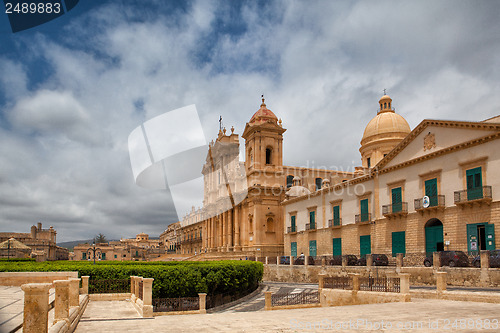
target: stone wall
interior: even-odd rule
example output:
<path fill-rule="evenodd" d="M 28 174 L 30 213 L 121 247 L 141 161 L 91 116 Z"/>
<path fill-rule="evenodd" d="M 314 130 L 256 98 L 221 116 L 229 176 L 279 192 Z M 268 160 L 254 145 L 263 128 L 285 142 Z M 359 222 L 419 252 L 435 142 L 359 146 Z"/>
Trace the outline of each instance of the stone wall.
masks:
<path fill-rule="evenodd" d="M 0 285 L 5 286 L 20 286 L 27 283 L 53 283 L 54 280 L 63 280 L 71 278 L 78 278 L 78 272 L 0 272 Z"/>
<path fill-rule="evenodd" d="M 396 267 L 384 267 L 376 266 L 371 268 L 351 266 L 344 267 L 336 266 L 310 266 L 296 265 L 292 266 L 286 265 L 264 265 L 263 281 L 311 283 L 318 283 L 318 274 L 324 274 L 327 276 L 346 276 L 350 273 L 358 273 L 363 277 L 368 275 L 375 276 L 393 276 L 396 272 Z M 455 286 L 466 286 L 497 287 L 500 283 L 500 269 L 496 268 L 485 269 L 469 268 L 456 268 L 442 267 L 439 271 L 448 272 L 447 277 L 448 285 Z M 435 274 L 435 270 L 431 267 L 404 267 L 399 270 L 399 273 L 410 273 L 410 285 L 435 285 L 436 281 Z"/>

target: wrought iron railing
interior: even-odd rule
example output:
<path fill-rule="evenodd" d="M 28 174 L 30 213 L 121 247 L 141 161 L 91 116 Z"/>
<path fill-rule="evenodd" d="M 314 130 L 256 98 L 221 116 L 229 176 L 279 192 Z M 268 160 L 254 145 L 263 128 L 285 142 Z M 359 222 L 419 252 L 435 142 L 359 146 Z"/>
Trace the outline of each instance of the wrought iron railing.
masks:
<path fill-rule="evenodd" d="M 367 214 L 361 214 L 355 215 L 355 223 L 371 222 L 371 214 L 369 213 L 365 213 Z"/>
<path fill-rule="evenodd" d="M 445 196 L 443 195 L 439 195 L 435 196 L 428 196 L 429 200 L 429 204 L 428 207 L 424 207 L 424 202 L 423 198 L 414 199 L 414 210 L 418 210 L 435 207 L 444 207 L 445 205 Z"/>
<path fill-rule="evenodd" d="M 291 227 L 287 227 L 287 233 L 292 233 L 296 232 L 296 226 L 289 226 Z"/>
<path fill-rule="evenodd" d="M 352 278 L 347 276 L 338 276 L 334 277 L 325 277 L 323 280 L 323 286 L 324 288 L 335 289 L 353 290 L 352 282 Z"/>
<path fill-rule="evenodd" d="M 290 293 L 282 293 L 272 294 L 271 299 L 271 306 L 283 306 L 303 304 L 312 304 L 319 303 L 319 295 L 318 291 L 312 291 L 310 292 L 304 292 L 292 294 Z"/>
<path fill-rule="evenodd" d="M 253 292 L 256 288 L 250 288 L 245 290 L 244 290 L 225 293 L 223 294 L 207 295 L 206 300 L 206 309 L 209 309 L 224 305 L 225 304 L 235 301 Z"/>
<path fill-rule="evenodd" d="M 400 292 L 400 278 L 382 277 L 360 277 L 360 290 L 365 291 L 391 292 Z"/>
<path fill-rule="evenodd" d="M 342 223 L 342 219 L 340 218 L 336 218 L 332 219 L 329 219 L 328 221 L 328 225 L 330 228 L 336 226 L 340 226 Z"/>
<path fill-rule="evenodd" d="M 125 293 L 130 292 L 130 278 L 126 279 L 89 279 L 89 294 L 112 293 Z"/>
<path fill-rule="evenodd" d="M 152 300 L 153 312 L 167 312 L 180 311 L 199 310 L 199 297 L 182 297 L 177 298 L 156 298 Z"/>
<path fill-rule="evenodd" d="M 402 214 L 408 213 L 408 203 L 406 202 L 401 202 L 399 203 L 395 203 L 387 205 L 383 205 L 382 208 L 382 213 L 383 215 Z"/>
<path fill-rule="evenodd" d="M 492 186 L 485 186 L 464 190 L 454 192 L 454 203 L 456 204 L 465 203 L 469 201 L 484 199 L 492 199 Z"/>
<path fill-rule="evenodd" d="M 307 223 L 305 229 L 308 230 L 315 230 L 316 228 L 316 224 L 314 223 Z"/>

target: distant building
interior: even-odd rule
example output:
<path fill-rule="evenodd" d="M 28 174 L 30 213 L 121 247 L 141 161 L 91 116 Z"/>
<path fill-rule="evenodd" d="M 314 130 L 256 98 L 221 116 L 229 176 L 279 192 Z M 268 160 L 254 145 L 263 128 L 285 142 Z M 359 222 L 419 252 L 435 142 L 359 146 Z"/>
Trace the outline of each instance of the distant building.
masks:
<path fill-rule="evenodd" d="M 150 239 L 148 235 L 144 233 L 139 233 L 135 239 L 122 239 L 119 241 L 112 241 L 108 243 L 89 244 L 87 243 L 78 245 L 74 247 L 73 252 L 70 256 L 70 260 L 85 260 L 94 261 L 94 250 L 96 261 L 106 260 L 119 261 L 126 261 L 133 260 L 142 261 L 157 257 L 165 253 L 164 249 L 160 247 L 160 242 L 158 239 L 154 240 Z"/>
<path fill-rule="evenodd" d="M 57 233 L 51 225 L 48 229 L 42 229 L 42 223 L 39 222 L 36 227 L 34 224 L 31 228 L 31 233 L 24 233 L 2 232 L 0 234 L 0 243 L 1 243 L 13 238 L 32 249 L 30 255 L 31 257 L 38 256 L 38 260 L 68 260 L 69 250 L 56 245 L 56 235 Z M 10 255 L 8 248 L 7 250 L 0 250 L 0 257 L 4 258 Z M 23 253 L 23 251 L 18 251 L 18 253 Z M 20 254 L 19 254 L 21 256 L 25 256 Z"/>
<path fill-rule="evenodd" d="M 169 225 L 165 231 L 159 236 L 160 246 L 163 246 L 167 253 L 180 253 L 180 247 L 181 243 L 180 228 L 180 222 L 176 222 Z"/>

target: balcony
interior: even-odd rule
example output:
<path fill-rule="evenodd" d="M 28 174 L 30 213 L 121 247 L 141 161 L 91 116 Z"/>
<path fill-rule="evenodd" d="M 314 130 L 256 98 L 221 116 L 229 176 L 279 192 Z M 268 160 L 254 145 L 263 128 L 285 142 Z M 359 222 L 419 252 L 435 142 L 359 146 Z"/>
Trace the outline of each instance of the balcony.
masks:
<path fill-rule="evenodd" d="M 367 213 L 365 214 L 361 214 L 355 215 L 355 223 L 358 224 L 367 224 L 371 222 L 371 214 Z"/>
<path fill-rule="evenodd" d="M 408 203 L 406 202 L 399 202 L 401 203 L 396 203 L 388 205 L 383 205 L 382 208 L 382 214 L 389 219 L 395 217 L 406 216 L 408 213 Z"/>
<path fill-rule="evenodd" d="M 428 196 L 429 201 L 424 202 L 425 197 L 416 199 L 414 201 L 414 209 L 417 211 L 421 212 L 426 211 L 443 210 L 445 207 L 445 196 L 443 195 L 438 195 L 436 196 Z"/>
<path fill-rule="evenodd" d="M 341 218 L 334 218 L 336 219 L 332 219 L 328 220 L 328 227 L 331 228 L 340 227 L 342 224 Z"/>
<path fill-rule="evenodd" d="M 489 205 L 492 200 L 492 186 L 484 186 L 482 187 L 474 188 L 466 190 L 456 191 L 454 193 L 454 203 L 459 206 L 465 206 L 469 205 L 471 206 L 476 203 L 480 205 L 484 203 Z"/>
<path fill-rule="evenodd" d="M 306 227 L 305 230 L 316 230 L 316 224 L 314 223 L 308 223 L 307 225 L 306 223 Z"/>
<path fill-rule="evenodd" d="M 287 227 L 287 233 L 296 233 L 297 231 L 296 226 L 289 226 L 291 227 Z"/>

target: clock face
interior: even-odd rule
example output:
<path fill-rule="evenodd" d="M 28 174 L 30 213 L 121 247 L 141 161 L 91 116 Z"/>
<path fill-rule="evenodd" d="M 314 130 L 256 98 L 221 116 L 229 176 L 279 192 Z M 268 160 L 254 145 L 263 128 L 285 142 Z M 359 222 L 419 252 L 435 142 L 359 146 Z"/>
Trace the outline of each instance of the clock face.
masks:
<path fill-rule="evenodd" d="M 430 201 L 430 200 L 428 196 L 424 196 L 422 200 L 423 200 L 423 207 L 425 208 L 429 207 Z"/>

